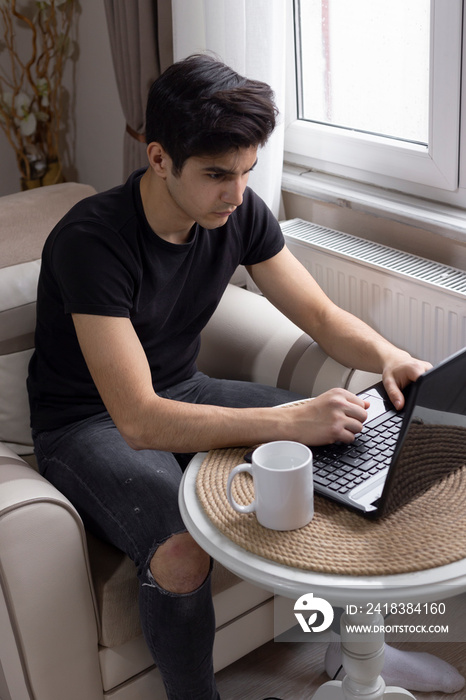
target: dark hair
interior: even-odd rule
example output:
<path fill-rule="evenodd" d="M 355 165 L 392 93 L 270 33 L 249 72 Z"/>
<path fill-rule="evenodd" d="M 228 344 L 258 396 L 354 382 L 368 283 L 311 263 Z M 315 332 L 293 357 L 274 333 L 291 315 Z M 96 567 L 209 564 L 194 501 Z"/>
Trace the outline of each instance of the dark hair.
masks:
<path fill-rule="evenodd" d="M 152 85 L 149 92 L 146 111 L 146 143 L 159 142 L 173 161 L 173 170 L 176 175 L 180 173 L 186 159 L 193 156 L 220 155 L 236 149 L 264 145 L 275 127 L 277 112 L 272 89 L 265 83 L 243 77 L 221 62 L 209 55 L 197 54 L 172 64 Z"/>

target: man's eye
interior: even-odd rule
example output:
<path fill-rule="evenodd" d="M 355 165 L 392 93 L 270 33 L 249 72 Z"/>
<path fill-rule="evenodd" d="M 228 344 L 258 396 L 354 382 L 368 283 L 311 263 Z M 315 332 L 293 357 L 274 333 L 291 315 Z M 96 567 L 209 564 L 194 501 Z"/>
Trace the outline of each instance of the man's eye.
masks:
<path fill-rule="evenodd" d="M 208 174 L 208 177 L 213 180 L 220 180 L 223 176 L 222 174 L 216 173 L 212 173 Z"/>

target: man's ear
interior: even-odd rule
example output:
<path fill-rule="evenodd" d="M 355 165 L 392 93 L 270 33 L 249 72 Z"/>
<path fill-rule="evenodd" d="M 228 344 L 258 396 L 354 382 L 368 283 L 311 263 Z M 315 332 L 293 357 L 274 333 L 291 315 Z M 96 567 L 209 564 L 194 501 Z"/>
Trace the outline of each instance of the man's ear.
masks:
<path fill-rule="evenodd" d="M 159 142 L 150 142 L 147 147 L 147 153 L 149 164 L 155 174 L 165 179 L 172 166 L 172 161 Z"/>

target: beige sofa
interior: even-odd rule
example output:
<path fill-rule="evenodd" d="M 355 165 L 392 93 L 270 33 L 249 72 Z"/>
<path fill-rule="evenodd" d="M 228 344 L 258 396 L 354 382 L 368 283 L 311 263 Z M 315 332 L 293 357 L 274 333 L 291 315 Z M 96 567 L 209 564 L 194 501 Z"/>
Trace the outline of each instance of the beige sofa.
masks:
<path fill-rule="evenodd" d="M 93 193 L 91 186 L 67 183 L 0 198 L 0 700 L 154 700 L 165 698 L 160 676 L 149 654 L 140 631 L 137 606 L 137 581 L 133 564 L 122 553 L 87 534 L 75 509 L 58 491 L 34 470 L 26 388 L 27 365 L 33 348 L 36 287 L 43 241 L 57 220 L 78 200 Z M 263 382 L 296 390 L 310 396 L 337 385 L 357 390 L 371 383 L 374 378 L 345 368 L 328 358 L 319 347 L 261 297 L 231 284 L 203 337 L 200 368 L 214 375 Z M 273 601 L 270 593 L 243 581 L 216 564 L 214 572 L 214 600 L 218 622 L 214 656 L 217 671 L 273 637 Z"/>

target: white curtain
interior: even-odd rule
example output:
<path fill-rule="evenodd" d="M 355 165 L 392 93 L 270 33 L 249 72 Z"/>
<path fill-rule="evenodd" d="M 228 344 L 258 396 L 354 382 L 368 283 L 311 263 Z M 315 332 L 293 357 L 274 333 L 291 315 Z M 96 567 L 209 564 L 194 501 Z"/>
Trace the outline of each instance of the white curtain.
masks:
<path fill-rule="evenodd" d="M 268 205 L 275 215 L 279 216 L 281 180 L 283 160 L 285 77 L 285 36 L 286 4 L 285 0 L 172 0 L 174 61 L 179 60 L 193 53 L 207 50 L 215 54 L 237 72 L 249 78 L 264 81 L 272 87 L 280 113 L 277 126 L 267 145 L 260 151 L 258 164 L 250 177 L 249 184 Z"/>

